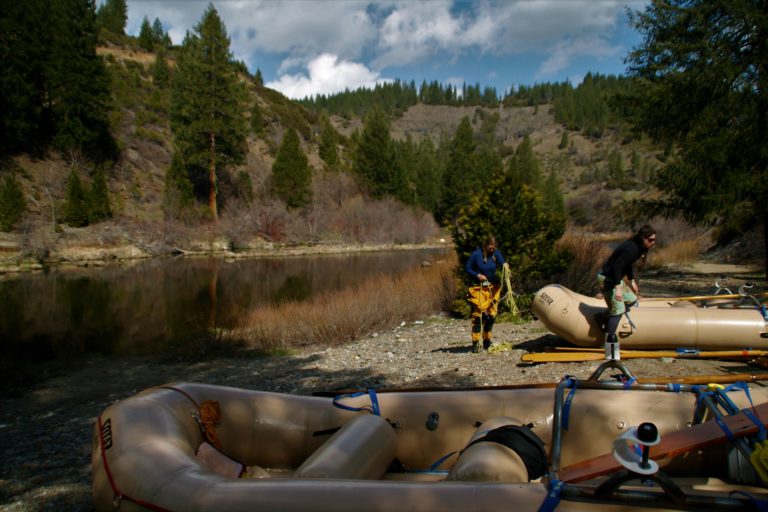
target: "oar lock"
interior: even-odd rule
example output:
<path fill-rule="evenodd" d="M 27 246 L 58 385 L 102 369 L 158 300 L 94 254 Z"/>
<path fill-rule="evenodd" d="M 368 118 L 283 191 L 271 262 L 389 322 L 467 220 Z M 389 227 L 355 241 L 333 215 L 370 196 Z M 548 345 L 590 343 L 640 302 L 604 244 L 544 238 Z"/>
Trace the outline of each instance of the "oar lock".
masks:
<path fill-rule="evenodd" d="M 657 463 L 649 459 L 649 455 L 650 447 L 656 445 L 660 442 L 660 438 L 657 427 L 652 423 L 648 422 L 644 422 L 636 427 L 631 427 L 614 441 L 613 450 L 613 454 L 617 461 L 624 467 L 632 472 L 644 475 L 650 475 L 654 474 L 658 471 L 659 467 Z"/>

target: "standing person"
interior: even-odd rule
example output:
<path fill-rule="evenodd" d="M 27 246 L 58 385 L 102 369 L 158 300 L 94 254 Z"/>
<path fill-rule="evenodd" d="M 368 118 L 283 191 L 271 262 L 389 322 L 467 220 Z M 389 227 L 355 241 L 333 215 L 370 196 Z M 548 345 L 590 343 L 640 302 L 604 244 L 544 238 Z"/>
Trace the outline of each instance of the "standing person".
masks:
<path fill-rule="evenodd" d="M 469 287 L 469 301 L 472 306 L 471 320 L 472 318 L 471 339 L 473 352 L 477 353 L 484 349 L 488 349 L 492 346 L 491 333 L 497 312 L 502 284 L 497 272 L 501 268 L 508 266 L 501 253 L 496 247 L 496 239 L 492 236 L 488 236 L 483 242 L 482 247 L 478 247 L 470 256 L 465 265 L 465 269 L 472 281 L 478 284 Z M 483 343 L 481 348 L 480 341 L 482 336 Z"/>
<path fill-rule="evenodd" d="M 639 290 L 634 270 L 634 264 L 639 260 L 644 261 L 649 250 L 656 242 L 656 231 L 649 225 L 643 225 L 635 235 L 620 244 L 607 259 L 602 268 L 597 274 L 598 284 L 608 307 L 608 317 L 605 323 L 605 359 L 620 360 L 619 343 L 616 333 L 622 315 L 626 313 L 636 303 Z"/>

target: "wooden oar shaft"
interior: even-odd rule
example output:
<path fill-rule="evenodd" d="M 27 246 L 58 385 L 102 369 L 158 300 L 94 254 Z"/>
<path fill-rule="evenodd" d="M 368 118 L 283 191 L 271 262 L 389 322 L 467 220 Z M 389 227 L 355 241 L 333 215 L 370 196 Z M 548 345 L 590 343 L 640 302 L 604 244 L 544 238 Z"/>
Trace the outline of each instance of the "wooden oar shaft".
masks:
<path fill-rule="evenodd" d="M 735 357 L 747 357 L 768 356 L 768 350 L 754 349 L 712 350 L 695 350 L 678 352 L 677 350 L 656 350 L 622 349 L 621 355 L 628 354 L 638 357 L 654 357 L 700 358 Z M 583 352 L 590 353 L 604 353 L 604 348 L 582 347 L 555 347 L 546 353 L 579 353 Z"/>
<path fill-rule="evenodd" d="M 696 296 L 674 297 L 643 297 L 639 302 L 648 301 L 694 301 L 703 300 L 726 299 L 733 299 L 746 298 L 750 296 L 758 298 L 768 297 L 768 292 L 760 292 L 758 293 L 752 294 L 745 296 L 738 294 L 700 295 Z"/>
<path fill-rule="evenodd" d="M 650 447 L 650 457 L 655 459 L 670 458 L 697 449 L 702 449 L 712 445 L 725 443 L 728 439 L 726 431 L 718 424 L 713 419 L 684 429 L 661 436 L 661 442 L 657 445 Z M 579 482 L 607 474 L 622 468 L 621 464 L 616 460 L 612 454 L 607 454 L 573 464 L 561 470 L 558 476 L 561 480 L 571 483 Z M 757 433 L 759 427 L 743 413 L 725 417 L 722 421 L 727 427 L 731 437 L 736 438 L 743 437 Z M 768 403 L 764 403 L 752 408 L 752 412 L 763 427 L 768 426 Z"/>

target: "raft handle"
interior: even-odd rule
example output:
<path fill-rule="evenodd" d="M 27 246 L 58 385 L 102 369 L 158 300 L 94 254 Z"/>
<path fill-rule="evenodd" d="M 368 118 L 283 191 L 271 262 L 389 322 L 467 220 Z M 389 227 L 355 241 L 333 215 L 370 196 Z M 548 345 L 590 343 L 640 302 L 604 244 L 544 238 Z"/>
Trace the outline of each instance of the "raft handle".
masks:
<path fill-rule="evenodd" d="M 439 423 L 439 414 L 436 412 L 431 412 L 428 416 L 426 423 L 426 428 L 431 431 L 437 430 Z"/>

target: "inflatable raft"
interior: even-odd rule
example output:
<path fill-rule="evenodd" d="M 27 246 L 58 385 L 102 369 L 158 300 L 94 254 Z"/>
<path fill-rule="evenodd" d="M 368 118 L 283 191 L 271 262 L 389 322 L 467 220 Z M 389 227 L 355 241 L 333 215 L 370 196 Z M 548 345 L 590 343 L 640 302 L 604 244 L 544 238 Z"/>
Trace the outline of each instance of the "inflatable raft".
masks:
<path fill-rule="evenodd" d="M 623 317 L 617 331 L 622 348 L 677 348 L 681 347 L 714 350 L 741 349 L 745 348 L 760 349 L 768 348 L 768 325 L 763 311 L 754 304 L 747 303 L 745 307 L 734 307 L 734 301 L 720 303 L 711 300 L 706 307 L 692 299 L 642 300 Z M 559 285 L 549 285 L 536 292 L 533 302 L 533 311 L 546 327 L 560 337 L 576 345 L 586 347 L 603 347 L 604 337 L 597 315 L 607 310 L 604 300 L 582 295 Z"/>
<path fill-rule="evenodd" d="M 689 385 L 631 384 L 594 378 L 584 380 L 564 379 L 558 384 L 456 390 L 369 392 L 331 397 L 289 395 L 183 382 L 154 388 L 115 404 L 100 414 L 94 428 L 92 462 L 94 504 L 97 510 L 250 511 L 310 512 L 379 511 L 638 510 L 655 509 L 745 510 L 768 495 L 742 451 L 735 452 L 724 431 L 713 421 L 698 422 L 720 412 L 702 409 L 707 403 L 700 389 Z M 748 437 L 768 422 L 768 403 L 752 409 L 757 419 L 748 421 L 743 410 L 725 419 L 734 442 L 751 443 Z M 768 389 L 742 387 L 726 393 L 736 409 L 768 401 Z M 659 486 L 637 486 L 640 475 Z M 659 436 L 641 437 L 651 426 Z M 643 458 L 636 452 L 633 443 L 641 443 Z M 603 364 L 625 369 L 618 361 Z"/>

